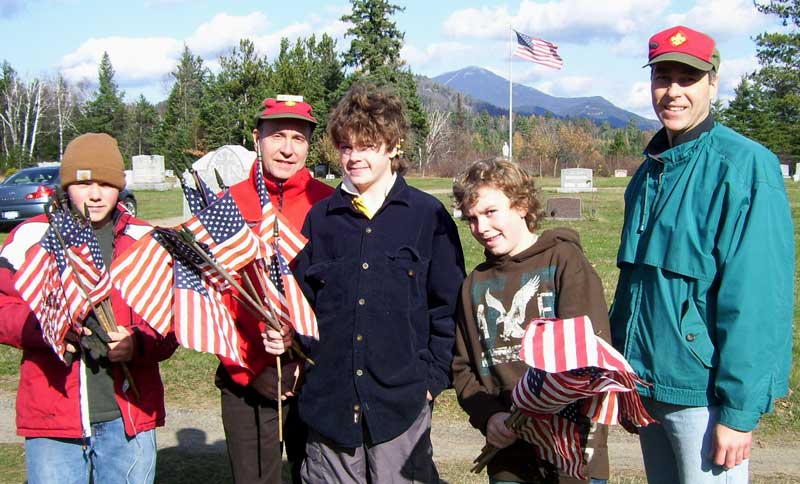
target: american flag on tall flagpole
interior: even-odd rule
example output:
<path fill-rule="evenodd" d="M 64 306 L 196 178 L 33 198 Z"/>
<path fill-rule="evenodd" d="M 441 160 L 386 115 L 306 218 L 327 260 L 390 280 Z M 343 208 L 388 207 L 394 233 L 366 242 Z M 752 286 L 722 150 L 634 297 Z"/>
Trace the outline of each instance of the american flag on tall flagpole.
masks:
<path fill-rule="evenodd" d="M 514 30 L 517 37 L 517 45 L 514 54 L 519 57 L 537 63 L 556 69 L 561 69 L 563 65 L 563 60 L 558 53 L 558 46 L 550 42 L 537 38 L 535 38 Z"/>
<path fill-rule="evenodd" d="M 640 426 L 646 426 L 654 421 L 644 409 L 635 387 L 639 380 L 628 363 L 614 348 L 595 336 L 589 317 L 584 316 L 570 319 L 536 319 L 530 323 L 524 335 L 520 358 L 531 366 L 512 392 L 513 405 L 531 417 L 523 423 L 520 433 L 524 439 L 534 445 L 539 457 L 549 461 L 570 476 L 583 478 L 584 440 L 591 422 Z"/>

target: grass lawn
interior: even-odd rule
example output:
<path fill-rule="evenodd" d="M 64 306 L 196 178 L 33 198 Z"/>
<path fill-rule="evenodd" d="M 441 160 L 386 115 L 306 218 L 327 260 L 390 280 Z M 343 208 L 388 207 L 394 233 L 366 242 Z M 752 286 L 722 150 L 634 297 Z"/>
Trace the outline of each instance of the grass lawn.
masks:
<path fill-rule="evenodd" d="M 596 193 L 566 194 L 581 197 L 584 219 L 577 221 L 544 221 L 542 229 L 567 226 L 579 231 L 585 252 L 599 273 L 609 302 L 615 290 L 617 275 L 615 260 L 623 214 L 623 191 L 629 179 L 595 178 L 595 187 L 600 188 Z M 218 393 L 213 384 L 213 376 L 217 363 L 216 357 L 180 348 L 172 358 L 161 365 L 168 401 L 186 408 L 218 408 Z M 190 455 L 174 450 L 159 456 L 159 482 L 195 482 L 201 479 L 207 482 L 223 482 L 227 480 L 227 463 L 216 456 Z M 757 433 L 772 440 L 795 439 L 800 427 L 800 371 L 795 363 L 791 378 L 791 395 L 776 404 L 775 412 L 763 419 Z M 136 192 L 141 217 L 145 219 L 163 218 L 180 215 L 182 207 L 180 190 L 166 192 Z M 21 482 L 24 465 L 21 448 L 15 445 L 0 446 L 0 482 Z M 0 390 L 14 390 L 17 384 L 18 350 L 0 345 Z M 442 478 L 451 483 L 485 483 L 485 476 L 474 476 L 465 471 L 471 466 L 465 463 L 445 463 L 441 466 Z M 483 260 L 482 249 L 472 238 L 465 223 L 457 221 L 468 271 Z M 453 391 L 447 391 L 437 401 L 434 420 L 466 420 L 456 403 Z M 410 184 L 429 190 L 448 190 L 452 183 L 450 179 L 428 178 L 409 178 Z M 795 227 L 800 226 L 800 183 L 786 182 Z M 545 178 L 536 182 L 542 188 L 541 199 L 557 196 L 558 178 Z M 795 342 L 800 334 L 800 306 L 796 290 L 794 297 Z M 611 480 L 615 483 L 644 483 L 642 476 L 622 474 Z M 452 206 L 448 193 L 436 193 L 437 197 L 447 206 Z M 800 361 L 800 347 L 794 346 L 794 362 Z M 773 477 L 768 481 L 756 477 L 753 482 L 783 482 Z M 800 273 L 795 267 L 795 289 L 800 283 Z M 795 250 L 800 250 L 796 235 Z M 1 243 L 8 234 L 0 234 Z"/>

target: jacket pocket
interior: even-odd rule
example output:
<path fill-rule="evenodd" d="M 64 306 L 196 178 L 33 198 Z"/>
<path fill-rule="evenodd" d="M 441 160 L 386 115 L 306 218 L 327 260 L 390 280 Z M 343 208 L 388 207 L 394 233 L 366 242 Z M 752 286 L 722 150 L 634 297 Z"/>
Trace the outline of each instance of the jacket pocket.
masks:
<path fill-rule="evenodd" d="M 718 360 L 718 355 L 707 326 L 695 305 L 690 300 L 686 300 L 683 304 L 680 326 L 681 335 L 686 346 L 697 359 L 707 368 L 713 368 L 717 366 Z"/>
<path fill-rule="evenodd" d="M 347 288 L 350 286 L 343 280 L 344 266 L 344 260 L 340 259 L 322 262 L 311 265 L 306 271 L 304 277 L 306 281 L 312 289 L 314 299 L 313 304 L 316 313 L 336 313 L 342 310 L 345 301 L 348 301 L 347 296 Z"/>
<path fill-rule="evenodd" d="M 427 273 L 430 262 L 428 258 L 421 257 L 413 247 L 404 246 L 395 251 L 386 254 L 386 265 L 387 277 L 383 283 L 384 291 L 384 300 L 390 308 L 394 308 L 403 312 L 410 308 L 416 307 L 426 303 L 427 299 L 426 291 L 427 283 Z"/>

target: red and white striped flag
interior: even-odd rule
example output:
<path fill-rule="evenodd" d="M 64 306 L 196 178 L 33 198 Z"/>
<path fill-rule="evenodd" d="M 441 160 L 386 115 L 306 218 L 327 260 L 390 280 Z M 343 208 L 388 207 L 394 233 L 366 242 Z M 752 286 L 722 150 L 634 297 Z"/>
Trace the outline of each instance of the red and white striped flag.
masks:
<path fill-rule="evenodd" d="M 261 171 L 256 178 L 256 188 L 262 207 L 262 220 L 252 229 L 267 243 L 270 250 L 267 260 L 260 260 L 255 269 L 262 274 L 258 279 L 265 282 L 267 290 L 267 302 L 277 313 L 289 315 L 289 321 L 281 319 L 281 322 L 290 324 L 298 335 L 319 340 L 319 334 L 317 320 L 313 310 L 304 295 L 289 267 L 290 264 L 307 243 L 307 239 L 293 228 L 285 217 L 276 210 L 270 200 L 263 178 Z"/>
<path fill-rule="evenodd" d="M 624 425 L 645 426 L 655 421 L 644 410 L 635 387 L 638 380 L 629 364 L 615 349 L 595 335 L 589 318 L 585 316 L 571 319 L 534 319 L 529 325 L 524 334 L 520 358 L 531 366 L 512 392 L 512 404 L 530 417 L 523 425 L 522 436 L 536 448 L 540 458 L 548 460 L 568 475 L 583 479 L 584 439 L 592 422 L 607 424 L 624 423 Z"/>
<path fill-rule="evenodd" d="M 120 257 L 113 261 L 111 268 L 111 280 L 125 301 L 147 323 L 162 335 L 166 335 L 172 329 L 173 313 L 172 309 L 173 299 L 173 260 L 171 255 L 165 248 L 157 232 L 151 231 L 138 240 Z"/>
<path fill-rule="evenodd" d="M 196 268 L 192 260 L 186 260 L 176 255 L 174 262 L 174 326 L 177 339 L 184 347 L 202 352 L 212 353 L 229 358 L 240 365 L 245 366 L 240 354 L 238 334 L 232 315 L 224 304 L 220 292 Z"/>
<path fill-rule="evenodd" d="M 67 346 L 63 343 L 66 334 L 73 322 L 59 272 L 54 255 L 38 242 L 31 246 L 29 241 L 46 237 L 49 225 L 45 223 L 29 222 L 13 233 L 10 240 L 4 245 L 0 256 L 6 259 L 15 270 L 13 280 L 15 287 L 40 323 L 44 339 L 62 361 Z"/>
<path fill-rule="evenodd" d="M 563 60 L 558 54 L 558 46 L 550 42 L 538 38 L 534 38 L 514 30 L 517 37 L 517 44 L 514 55 L 533 62 L 538 63 L 556 69 L 561 69 L 563 65 Z"/>

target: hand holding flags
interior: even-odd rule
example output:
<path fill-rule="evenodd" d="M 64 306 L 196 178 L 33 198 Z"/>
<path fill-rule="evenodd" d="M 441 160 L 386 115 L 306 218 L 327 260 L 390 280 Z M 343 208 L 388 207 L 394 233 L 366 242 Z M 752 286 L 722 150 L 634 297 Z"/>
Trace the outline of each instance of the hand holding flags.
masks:
<path fill-rule="evenodd" d="M 610 425 L 620 422 L 625 428 L 648 425 L 654 421 L 644 409 L 635 387 L 640 381 L 622 355 L 607 343 L 594 335 L 589 317 L 584 316 L 570 319 L 534 319 L 525 331 L 520 358 L 530 367 L 515 388 L 511 396 L 515 409 L 505 423 L 535 448 L 539 457 L 552 463 L 567 475 L 583 479 L 583 468 L 585 439 L 592 422 Z M 498 450 L 488 445 L 477 459 L 473 472 L 479 472 Z"/>

